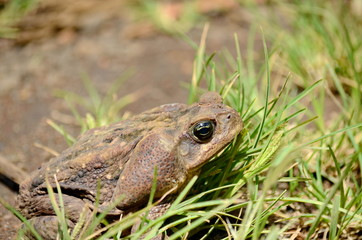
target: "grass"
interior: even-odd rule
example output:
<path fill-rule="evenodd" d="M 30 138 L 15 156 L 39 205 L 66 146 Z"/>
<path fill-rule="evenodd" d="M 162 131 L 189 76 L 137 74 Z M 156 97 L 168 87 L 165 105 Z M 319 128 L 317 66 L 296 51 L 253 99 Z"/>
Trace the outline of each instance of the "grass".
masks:
<path fill-rule="evenodd" d="M 125 238 L 136 239 L 145 234 L 145 240 L 164 232 L 172 239 L 269 239 L 357 239 L 362 230 L 362 195 L 361 180 L 362 158 L 362 116 L 361 112 L 362 98 L 362 55 L 361 16 L 351 14 L 352 10 L 340 5 L 338 1 L 309 1 L 280 1 L 270 7 L 273 11 L 278 10 L 279 16 L 288 19 L 288 26 L 283 26 L 280 19 L 271 14 L 261 14 L 258 6 L 251 4 L 244 6 L 253 12 L 252 26 L 245 53 L 239 45 L 238 36 L 235 36 L 235 49 L 208 54 L 206 48 L 208 26 L 206 25 L 196 52 L 192 80 L 189 86 L 189 103 L 196 101 L 201 92 L 211 90 L 220 92 L 226 103 L 238 111 L 243 119 L 245 127 L 241 134 L 218 156 L 203 167 L 201 175 L 192 179 L 163 216 L 154 220 L 145 219 L 138 231 Z M 124 217 L 119 221 L 109 224 L 105 223 L 104 215 L 95 215 L 88 223 L 82 218 L 79 227 L 83 239 L 119 239 L 122 233 L 136 222 L 137 218 L 149 210 L 151 206 Z M 91 121 L 81 117 L 79 113 L 73 110 L 84 129 L 108 123 L 98 119 L 110 112 L 112 101 L 100 101 L 101 97 L 88 87 L 92 104 L 87 107 L 87 112 L 93 112 Z M 255 59 L 254 42 L 262 38 L 264 56 L 263 60 Z M 60 199 L 53 203 L 60 221 L 65 222 Z M 102 235 L 95 228 L 100 221 L 105 224 Z M 65 233 L 62 239 L 71 239 L 77 234 Z M 79 103 L 83 100 L 74 96 L 75 101 Z M 333 110 L 326 106 L 333 102 Z M 63 232 L 68 230 L 61 224 Z"/>
<path fill-rule="evenodd" d="M 3 38 L 12 38 L 16 37 L 17 29 L 12 25 L 20 19 L 28 12 L 35 8 L 35 7 L 38 2 L 38 0 L 8 0 L 10 1 L 6 1 L 5 0 L 6 4 L 4 4 L 3 9 L 1 5 L 0 8 L 0 39 Z"/>
<path fill-rule="evenodd" d="M 197 5 L 196 1 L 188 1 L 181 4 L 177 3 L 167 2 L 162 3 L 158 1 L 154 0 L 146 1 L 139 0 L 135 1 L 129 1 L 127 2 L 129 9 L 134 13 L 132 14 L 134 21 L 143 22 L 150 22 L 152 26 L 156 29 L 162 32 L 172 35 L 181 35 L 191 29 L 195 24 L 198 21 L 202 18 L 201 14 L 197 10 Z"/>
<path fill-rule="evenodd" d="M 77 123 L 81 128 L 80 133 L 83 133 L 89 129 L 106 125 L 119 121 L 128 117 L 129 113 L 120 114 L 122 109 L 129 104 L 137 100 L 140 94 L 140 91 L 131 93 L 121 97 L 117 96 L 117 92 L 120 88 L 125 80 L 133 73 L 127 72 L 116 80 L 109 88 L 103 96 L 87 75 L 83 74 L 82 78 L 84 87 L 88 96 L 84 97 L 73 92 L 59 90 L 54 94 L 58 97 L 64 99 L 69 107 Z M 68 144 L 72 145 L 77 139 L 68 132 L 59 124 L 49 119 L 47 122 L 57 131 L 64 136 Z M 86 112 L 83 116 L 79 109 Z"/>

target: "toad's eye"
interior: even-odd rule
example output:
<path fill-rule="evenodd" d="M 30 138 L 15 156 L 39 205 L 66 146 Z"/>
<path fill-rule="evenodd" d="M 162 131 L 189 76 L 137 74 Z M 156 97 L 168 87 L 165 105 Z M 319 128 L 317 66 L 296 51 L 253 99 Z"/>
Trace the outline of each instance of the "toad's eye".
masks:
<path fill-rule="evenodd" d="M 208 120 L 204 120 L 198 122 L 193 125 L 191 130 L 192 132 L 192 138 L 196 141 L 202 143 L 204 143 L 210 140 L 214 132 L 215 125 L 213 121 Z"/>

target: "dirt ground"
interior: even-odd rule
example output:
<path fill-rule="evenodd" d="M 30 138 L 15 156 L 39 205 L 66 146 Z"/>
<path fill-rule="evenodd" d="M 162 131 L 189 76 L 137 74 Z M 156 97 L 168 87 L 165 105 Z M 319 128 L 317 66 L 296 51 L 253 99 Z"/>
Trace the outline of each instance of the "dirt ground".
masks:
<path fill-rule="evenodd" d="M 22 30 L 18 39 L 12 40 L 0 39 L 0 154 L 26 172 L 31 172 L 52 157 L 49 153 L 35 146 L 38 143 L 60 152 L 67 146 L 62 136 L 45 123 L 47 119 L 57 120 L 64 116 L 71 115 L 69 109 L 63 100 L 53 96 L 56 90 L 72 91 L 82 95 L 86 93 L 81 80 L 83 72 L 87 74 L 102 93 L 118 78 L 130 69 L 135 72 L 124 84 L 118 94 L 121 96 L 141 89 L 142 94 L 138 101 L 125 108 L 135 114 L 161 104 L 175 102 L 186 102 L 187 90 L 180 84 L 190 82 L 195 51 L 185 42 L 177 38 L 164 34 L 153 28 L 147 23 L 134 22 L 127 8 L 117 1 L 102 2 L 85 0 L 77 1 L 78 4 L 71 4 L 66 1 L 55 1 L 47 0 L 42 4 L 40 10 L 30 14 L 20 24 Z M 247 37 L 247 25 L 244 18 L 247 14 L 241 9 L 229 9 L 225 14 L 211 14 L 207 46 L 210 51 L 218 51 L 225 47 L 234 49 L 233 33 L 237 33 L 243 46 Z M 20 222 L 0 204 L 0 239 L 13 239 Z M 17 193 L 0 182 L 0 196 L 14 206 Z M 203 23 L 199 22 L 188 34 L 196 43 L 200 39 Z M 74 133 L 80 130 L 78 126 L 60 123 Z"/>

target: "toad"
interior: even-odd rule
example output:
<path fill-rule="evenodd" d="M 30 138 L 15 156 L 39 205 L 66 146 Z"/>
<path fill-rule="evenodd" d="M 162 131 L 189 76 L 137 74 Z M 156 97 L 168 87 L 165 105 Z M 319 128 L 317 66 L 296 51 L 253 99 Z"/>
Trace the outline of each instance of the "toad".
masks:
<path fill-rule="evenodd" d="M 157 182 L 154 200 L 159 199 L 166 194 L 176 196 L 192 177 L 199 174 L 201 167 L 229 144 L 241 130 L 243 126 L 240 116 L 235 110 L 223 104 L 221 96 L 213 91 L 203 94 L 198 102 L 191 105 L 179 104 L 168 104 L 157 107 L 117 123 L 89 130 L 79 137 L 75 144 L 31 174 L 29 178 L 20 184 L 20 193 L 18 199 L 18 209 L 31 222 L 38 233 L 45 239 L 55 239 L 57 234 L 58 221 L 48 196 L 46 178 L 54 191 L 57 199 L 56 184 L 56 179 L 61 189 L 68 225 L 70 229 L 74 227 L 85 207 L 90 211 L 96 200 L 97 191 L 99 191 L 99 199 L 100 209 L 104 208 L 120 198 L 111 214 L 126 214 L 144 207 L 148 201 L 153 182 Z M 162 203 L 149 212 L 148 219 L 154 219 L 164 213 L 167 208 L 167 204 Z"/>

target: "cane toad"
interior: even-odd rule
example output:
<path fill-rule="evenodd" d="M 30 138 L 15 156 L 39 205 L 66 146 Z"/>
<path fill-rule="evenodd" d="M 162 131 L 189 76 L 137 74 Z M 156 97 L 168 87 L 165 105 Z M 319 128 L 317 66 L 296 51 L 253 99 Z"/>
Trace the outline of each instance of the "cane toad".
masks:
<path fill-rule="evenodd" d="M 99 202 L 100 206 L 107 206 L 121 196 L 121 200 L 113 213 L 124 214 L 141 208 L 147 203 L 156 171 L 157 183 L 155 199 L 160 199 L 167 191 L 174 195 L 181 190 L 190 178 L 199 173 L 201 167 L 233 140 L 236 135 L 241 131 L 243 125 L 238 113 L 233 109 L 223 104 L 221 96 L 213 92 L 208 92 L 201 96 L 200 101 L 189 106 L 184 104 L 166 104 L 144 112 L 133 117 L 107 126 L 91 129 L 79 137 L 76 143 L 36 171 L 20 185 L 20 194 L 18 200 L 18 207 L 22 214 L 32 222 L 36 230 L 46 239 L 55 239 L 57 228 L 57 220 L 47 193 L 45 177 L 56 191 L 54 175 L 59 182 L 70 229 L 75 225 L 83 208 L 95 202 L 98 187 L 100 194 Z"/>

